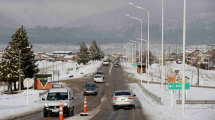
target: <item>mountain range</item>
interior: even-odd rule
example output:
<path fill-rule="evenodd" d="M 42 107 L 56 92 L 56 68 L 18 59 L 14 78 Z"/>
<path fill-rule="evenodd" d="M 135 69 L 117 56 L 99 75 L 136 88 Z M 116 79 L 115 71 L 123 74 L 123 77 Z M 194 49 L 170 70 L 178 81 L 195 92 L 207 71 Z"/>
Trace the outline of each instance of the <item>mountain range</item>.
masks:
<path fill-rule="evenodd" d="M 18 14 L 16 16 L 0 11 L 0 43 L 6 43 L 11 40 L 11 36 L 15 33 L 15 30 L 23 25 L 27 28 L 29 39 L 32 43 L 43 42 L 47 41 L 52 43 L 59 42 L 65 43 L 69 41 L 69 42 L 79 44 L 81 40 L 90 43 L 93 39 L 97 40 L 101 43 L 116 42 L 126 42 L 133 37 L 140 37 L 140 21 L 135 20 L 126 16 L 127 13 L 131 16 L 139 18 L 143 21 L 143 38 L 147 40 L 147 27 L 148 19 L 147 12 L 144 10 L 138 9 L 128 4 L 112 10 L 79 19 L 74 20 L 70 20 L 65 17 L 60 17 L 62 18 L 61 22 L 66 21 L 65 23 L 61 23 L 63 26 L 48 25 L 50 26 L 40 26 L 36 24 L 28 18 L 19 18 Z M 197 35 L 195 39 L 188 36 L 189 39 L 192 39 L 190 43 L 195 43 L 196 41 L 199 43 L 203 43 L 207 40 L 207 44 L 214 41 L 215 37 L 212 33 L 215 32 L 213 24 L 215 21 L 215 0 L 187 0 L 186 21 L 188 28 L 188 32 L 192 31 L 192 36 Z M 164 0 L 164 32 L 168 43 L 169 42 L 181 42 L 182 35 L 183 15 L 183 0 L 180 1 L 176 0 Z M 151 42 L 157 43 L 161 38 L 161 19 L 162 15 L 161 12 L 162 8 L 161 4 L 161 0 L 136 0 L 131 2 L 135 5 L 143 7 L 149 10 L 150 34 L 150 38 Z M 208 36 L 205 41 L 201 39 L 197 36 L 204 33 L 205 29 L 209 31 L 204 36 Z M 44 18 L 38 18 L 43 21 L 49 21 L 53 23 L 58 22 L 50 19 L 49 20 L 47 14 Z M 63 14 L 61 16 L 65 16 L 64 13 L 54 13 L 54 11 L 51 15 Z M 39 11 L 28 11 L 33 13 L 31 14 L 33 15 L 38 15 L 35 13 Z M 196 25 L 199 31 L 194 33 Z M 43 28 L 43 33 L 38 31 Z M 208 25 L 212 25 L 208 29 Z M 55 34 L 58 33 L 57 38 Z M 55 32 L 52 32 L 54 28 Z M 61 39 L 60 41 L 57 39 Z"/>

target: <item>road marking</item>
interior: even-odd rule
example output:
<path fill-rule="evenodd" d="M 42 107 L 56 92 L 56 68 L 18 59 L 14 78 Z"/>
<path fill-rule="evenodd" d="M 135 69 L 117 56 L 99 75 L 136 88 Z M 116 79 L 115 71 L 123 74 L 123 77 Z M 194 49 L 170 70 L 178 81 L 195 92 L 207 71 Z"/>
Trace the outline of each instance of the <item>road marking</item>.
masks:
<path fill-rule="evenodd" d="M 109 70 L 109 73 L 111 73 L 112 66 L 112 62 L 111 61 L 111 66 Z"/>

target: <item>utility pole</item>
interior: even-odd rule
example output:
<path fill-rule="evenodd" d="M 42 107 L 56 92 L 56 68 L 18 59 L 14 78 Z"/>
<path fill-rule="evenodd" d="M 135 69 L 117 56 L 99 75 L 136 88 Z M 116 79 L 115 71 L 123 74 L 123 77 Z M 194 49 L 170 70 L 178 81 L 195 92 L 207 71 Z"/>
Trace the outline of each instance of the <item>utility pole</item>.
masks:
<path fill-rule="evenodd" d="M 169 60 L 170 58 L 170 45 L 169 47 Z"/>
<path fill-rule="evenodd" d="M 21 61 L 20 63 L 21 55 L 21 50 L 19 50 L 19 94 L 21 94 Z"/>

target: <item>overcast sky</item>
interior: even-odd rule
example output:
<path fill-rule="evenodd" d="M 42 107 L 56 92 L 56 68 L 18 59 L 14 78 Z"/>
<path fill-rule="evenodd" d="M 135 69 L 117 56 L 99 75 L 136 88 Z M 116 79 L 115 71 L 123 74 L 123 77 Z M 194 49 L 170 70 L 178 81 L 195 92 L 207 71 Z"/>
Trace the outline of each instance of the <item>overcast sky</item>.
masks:
<path fill-rule="evenodd" d="M 47 25 L 56 24 L 55 22 L 51 22 L 52 20 L 65 23 L 80 18 L 86 17 L 106 11 L 118 8 L 119 7 L 128 4 L 128 0 L 1 0 L 0 8 L 0 12 L 7 13 L 13 16 L 14 15 L 18 17 L 27 21 L 30 21 L 36 24 L 40 24 L 44 25 L 45 24 Z M 39 18 L 40 20 L 37 19 Z"/>

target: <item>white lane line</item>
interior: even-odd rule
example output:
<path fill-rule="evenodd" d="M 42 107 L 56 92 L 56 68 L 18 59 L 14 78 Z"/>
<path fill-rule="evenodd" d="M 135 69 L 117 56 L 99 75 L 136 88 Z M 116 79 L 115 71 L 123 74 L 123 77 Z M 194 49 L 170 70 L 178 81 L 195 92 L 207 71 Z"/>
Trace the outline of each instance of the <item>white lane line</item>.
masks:
<path fill-rule="evenodd" d="M 111 66 L 109 70 L 109 73 L 111 73 L 112 66 L 112 62 L 111 61 Z"/>

